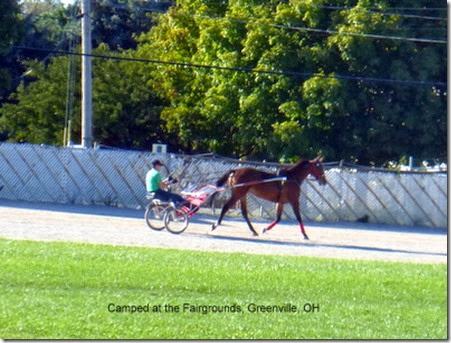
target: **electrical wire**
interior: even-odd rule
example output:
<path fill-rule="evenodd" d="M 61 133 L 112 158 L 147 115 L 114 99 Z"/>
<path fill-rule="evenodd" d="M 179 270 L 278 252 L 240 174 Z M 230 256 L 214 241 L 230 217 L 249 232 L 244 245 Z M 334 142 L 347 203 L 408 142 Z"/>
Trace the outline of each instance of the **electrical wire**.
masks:
<path fill-rule="evenodd" d="M 386 12 L 386 10 L 428 10 L 442 10 L 446 11 L 448 9 L 446 8 L 401 8 L 391 7 L 383 9 L 376 7 L 359 7 L 367 11 L 370 13 L 391 16 L 397 16 L 401 17 L 410 18 L 439 21 L 443 21 L 447 20 L 447 17 L 428 16 L 395 12 Z M 317 8 L 329 10 L 336 10 L 349 11 L 354 9 L 357 7 L 334 6 L 326 5 L 304 4 L 300 5 L 313 8 Z M 102 3 L 102 6 L 106 7 L 128 9 L 128 6 L 124 5 L 112 4 L 106 4 Z M 140 9 L 151 12 L 156 9 L 137 5 Z M 172 3 L 170 2 L 159 2 L 154 4 L 163 5 L 168 5 L 169 8 Z M 258 4 L 258 6 L 276 6 L 279 4 Z M 219 5 L 224 5 L 224 3 L 215 3 Z M 95 0 L 91 2 L 96 3 Z"/>
<path fill-rule="evenodd" d="M 186 15 L 194 17 L 200 17 L 205 19 L 220 20 L 224 20 L 233 22 L 250 23 L 255 25 L 270 26 L 279 28 L 284 29 L 302 31 L 318 33 L 335 34 L 340 34 L 345 35 L 379 39 L 398 40 L 416 42 L 424 43 L 443 44 L 447 44 L 447 39 L 416 38 L 397 36 L 392 36 L 379 34 L 367 33 L 361 33 L 345 31 L 330 30 L 330 29 L 313 28 L 297 26 L 290 26 L 279 24 L 274 24 L 251 22 L 251 20 L 245 19 L 236 19 L 230 18 L 214 17 L 203 15 L 189 14 L 185 14 L 181 13 L 180 15 Z"/>
<path fill-rule="evenodd" d="M 279 24 L 260 23 L 256 22 L 257 18 L 243 19 L 239 19 L 224 17 L 216 17 L 204 15 L 188 13 L 183 13 L 171 12 L 172 15 L 195 17 L 206 19 L 226 21 L 232 22 L 249 23 L 256 25 L 260 25 L 264 26 L 268 25 L 274 27 L 291 30 L 303 31 L 315 33 L 332 34 L 340 34 L 344 35 L 378 39 L 395 40 L 408 41 L 420 43 L 443 44 L 447 44 L 447 39 L 436 39 L 424 37 L 408 37 L 369 33 L 364 33 L 345 31 L 341 31 L 318 28 L 313 28 L 298 26 L 291 26 Z M 152 8 L 142 8 L 150 12 L 166 14 L 168 11 Z M 111 5 L 112 8 L 127 9 L 124 5 Z"/>
<path fill-rule="evenodd" d="M 385 7 L 385 9 L 390 10 L 402 10 L 423 11 L 446 11 L 448 7 Z M 344 6 L 325 5 L 305 4 L 301 4 L 306 6 L 323 8 L 330 9 L 351 9 L 354 7 Z M 281 1 L 273 4 L 269 3 L 260 3 L 259 6 L 270 6 L 274 7 L 279 5 L 279 3 L 283 3 L 288 4 L 288 1 Z M 151 3 L 170 5 L 175 3 L 175 1 L 148 1 Z M 228 2 L 224 1 L 213 2 L 209 1 L 208 4 L 211 5 L 224 5 Z M 364 8 L 369 9 L 376 10 L 380 10 L 380 7 L 365 6 Z M 94 3 L 98 0 L 91 0 L 91 3 Z"/>
<path fill-rule="evenodd" d="M 350 75 L 340 75 L 336 74 L 332 75 L 326 75 L 313 73 L 289 71 L 265 70 L 241 67 L 227 67 L 211 65 L 206 65 L 183 62 L 166 61 L 158 60 L 116 56 L 96 54 L 84 54 L 76 52 L 61 50 L 55 50 L 22 46 L 13 46 L 13 48 L 20 50 L 27 50 L 50 51 L 55 54 L 86 56 L 97 58 L 146 63 L 150 63 L 164 65 L 169 65 L 183 67 L 209 69 L 214 70 L 233 71 L 272 75 L 280 75 L 304 78 L 316 77 L 356 81 L 383 83 L 388 83 L 401 85 L 422 86 L 441 86 L 445 87 L 448 83 L 437 81 L 405 80 L 392 79 Z"/>
<path fill-rule="evenodd" d="M 391 16 L 396 16 L 408 18 L 412 18 L 430 20 L 447 20 L 447 17 L 438 17 L 426 16 L 411 14 L 400 13 L 392 12 L 386 12 L 386 10 L 415 10 L 415 8 L 394 8 L 392 7 L 383 9 L 375 7 L 359 7 L 371 13 L 384 15 Z M 309 4 L 306 6 L 317 8 L 335 10 L 342 10 L 347 11 L 355 9 L 355 7 L 334 6 L 320 5 Z M 427 8 L 416 8 L 416 10 L 430 10 Z M 440 10 L 446 10 L 446 8 L 440 8 Z M 434 9 L 437 10 L 437 8 Z"/>

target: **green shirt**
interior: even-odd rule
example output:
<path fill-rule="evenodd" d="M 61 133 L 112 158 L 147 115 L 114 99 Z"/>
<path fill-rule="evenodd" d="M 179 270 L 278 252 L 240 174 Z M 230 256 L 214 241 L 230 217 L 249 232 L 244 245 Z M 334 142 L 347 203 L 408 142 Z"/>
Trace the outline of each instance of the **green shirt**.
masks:
<path fill-rule="evenodd" d="M 160 174 L 156 169 L 152 169 L 147 173 L 146 178 L 146 188 L 147 192 L 154 192 L 160 188 L 159 185 L 162 180 Z"/>

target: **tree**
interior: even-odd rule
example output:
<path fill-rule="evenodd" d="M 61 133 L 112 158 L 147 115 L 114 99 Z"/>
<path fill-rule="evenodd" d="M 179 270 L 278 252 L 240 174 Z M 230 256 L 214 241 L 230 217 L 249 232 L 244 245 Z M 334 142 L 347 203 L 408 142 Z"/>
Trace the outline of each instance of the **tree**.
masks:
<path fill-rule="evenodd" d="M 325 1 L 286 1 L 213 3 L 206 0 L 187 0 L 180 3 L 160 18 L 156 27 L 140 38 L 136 56 L 167 61 L 266 71 L 301 71 L 299 76 L 237 71 L 169 66 L 149 67 L 148 72 L 158 80 L 159 89 L 170 104 L 162 113 L 169 131 L 177 134 L 186 150 L 210 150 L 229 155 L 290 160 L 299 156 L 311 156 L 324 151 L 329 159 L 345 159 L 366 163 L 380 164 L 407 154 L 446 156 L 446 89 L 439 84 L 446 82 L 446 64 L 438 62 L 446 58 L 445 45 L 388 39 L 376 39 L 368 35 L 419 37 L 428 26 L 421 25 L 429 14 L 425 9 L 435 4 L 419 0 L 412 2 L 341 0 L 334 9 Z M 393 13 L 394 8 L 422 8 L 424 15 L 414 15 L 400 11 Z M 437 85 L 427 83 L 419 86 L 409 80 L 437 81 Z M 439 20 L 438 28 L 446 29 L 446 20 Z M 326 29 L 336 33 L 328 35 Z M 302 28 L 321 29 L 316 31 Z M 377 82 L 376 78 L 387 82 Z"/>
<path fill-rule="evenodd" d="M 361 82 L 343 82 L 343 89 L 347 100 L 341 110 L 348 114 L 339 123 L 339 131 L 349 133 L 340 140 L 340 146 L 347 146 L 344 154 L 365 164 L 371 162 L 380 163 L 407 155 L 414 155 L 419 158 L 427 158 L 433 156 L 445 158 L 446 147 L 445 122 L 446 114 L 446 87 L 427 84 L 423 85 L 387 81 L 383 83 Z M 420 43 L 402 40 L 368 39 L 364 37 L 337 34 L 330 37 L 328 42 L 332 53 L 343 61 L 336 68 L 336 72 L 364 74 L 368 77 L 382 78 L 389 80 L 414 80 L 435 81 L 446 83 L 446 70 L 440 61 L 446 57 L 446 46 L 442 44 Z M 365 7 L 357 6 L 340 14 L 344 19 L 338 30 L 349 32 L 377 32 L 386 36 L 401 35 L 407 37 L 421 37 L 427 27 L 421 24 L 415 16 L 379 14 Z M 397 2 L 392 5 L 403 8 L 421 8 L 424 4 L 421 0 L 420 1 Z M 381 4 L 380 10 L 389 12 L 389 3 Z M 439 21 L 440 25 L 443 29 L 446 21 Z M 435 6 L 428 1 L 427 6 Z M 422 12 L 423 18 L 428 12 Z"/>
<path fill-rule="evenodd" d="M 174 146 L 172 136 L 165 133 L 160 114 L 166 104 L 149 85 L 153 83 L 150 78 L 143 79 L 135 62 L 105 59 L 94 59 L 93 66 L 93 90 L 94 136 L 96 141 L 102 144 L 118 147 L 132 147 L 150 149 L 153 143 L 168 143 Z M 107 55 L 111 54 L 105 44 L 96 49 L 97 54 Z M 130 57 L 130 52 L 125 52 L 118 56 Z"/>
<path fill-rule="evenodd" d="M 0 11 L 1 15 L 0 28 L 0 104 L 6 96 L 7 96 L 14 85 L 14 79 L 16 76 L 13 69 L 15 65 L 12 51 L 11 50 L 11 46 L 21 41 L 24 31 L 23 22 L 20 13 L 20 7 L 17 0 L 5 0 L 0 2 Z"/>
<path fill-rule="evenodd" d="M 129 0 L 125 1 L 117 0 L 99 0 L 92 3 L 91 7 L 92 31 L 93 44 L 95 48 L 101 44 L 107 44 L 110 50 L 116 51 L 119 50 L 124 50 L 137 47 L 134 37 L 149 30 L 153 24 L 151 17 L 152 13 L 166 10 L 171 2 L 169 1 L 164 2 L 143 0 Z"/>
<path fill-rule="evenodd" d="M 136 73 L 134 64 L 130 62 L 105 59 L 94 59 L 93 64 L 93 91 L 94 137 L 98 143 L 120 147 L 129 147 L 150 148 L 152 143 L 170 141 L 171 137 L 163 134 L 160 113 L 163 103 L 146 84 L 141 82 L 140 75 Z M 66 114 L 66 97 L 68 77 L 68 57 L 59 57 L 52 59 L 48 65 L 42 62 L 33 61 L 27 64 L 28 68 L 32 69 L 35 81 L 27 85 L 23 83 L 13 95 L 14 103 L 4 104 L 0 111 L 0 130 L 7 130 L 9 140 L 21 142 L 41 143 L 62 145 Z M 75 84 L 74 95 L 75 99 L 73 111 L 71 136 L 74 143 L 80 143 L 80 81 L 77 77 Z M 96 54 L 108 55 L 112 53 L 103 45 L 94 50 Z M 76 64 L 78 70 L 80 63 L 79 58 Z M 79 71 L 74 74 L 79 76 Z"/>
<path fill-rule="evenodd" d="M 75 71 L 68 71 L 68 63 L 76 57 L 57 57 L 48 51 L 32 50 L 15 50 L 11 60 L 15 63 L 10 69 L 16 76 L 16 83 L 6 92 L 3 106 L 0 110 L 0 131 L 5 139 L 13 141 L 54 144 L 62 144 L 66 116 L 74 114 L 71 121 L 71 136 L 74 143 L 79 143 L 80 131 L 80 101 L 79 78 L 73 78 L 80 73 L 79 67 L 80 59 L 75 60 Z M 94 83 L 94 134 L 98 142 L 115 146 L 149 148 L 153 142 L 171 142 L 171 137 L 161 133 L 160 113 L 162 105 L 160 99 L 142 81 L 135 71 L 134 64 L 109 60 L 101 60 L 93 59 Z M 25 28 L 24 45 L 31 48 L 36 47 L 40 49 L 76 50 L 80 40 L 79 35 L 78 5 L 64 7 L 58 0 L 47 0 L 43 1 L 25 1 L 22 6 Z M 131 0 L 124 5 L 117 1 L 104 0 L 93 5 L 92 12 L 94 32 L 93 36 L 98 54 L 111 54 L 105 44 L 121 50 L 123 54 L 128 55 L 123 49 L 134 43 L 133 35 L 148 29 L 153 24 L 141 7 L 150 3 L 139 0 Z M 108 25 L 115 14 L 120 14 L 120 19 L 116 26 Z M 67 99 L 68 88 L 73 100 Z M 160 4 L 154 4 L 152 8 L 161 8 Z M 17 87 L 17 91 L 9 96 L 10 92 Z"/>
<path fill-rule="evenodd" d="M 13 103 L 5 103 L 0 110 L 0 130 L 6 131 L 10 140 L 18 142 L 24 142 L 54 144 L 62 144 L 63 138 L 65 111 L 67 68 L 67 57 L 53 58 L 51 62 L 47 67 L 43 62 L 34 61 L 27 63 L 28 68 L 33 71 L 31 75 L 37 80 L 27 85 L 23 81 L 12 97 Z M 79 133 L 79 120 L 75 119 L 78 123 L 74 123 L 74 126 Z"/>
<path fill-rule="evenodd" d="M 52 55 L 51 50 L 71 50 L 80 44 L 80 35 L 79 4 L 63 5 L 60 0 L 25 0 L 19 5 L 16 0 L 6 0 L 1 2 L 0 7 L 2 18 L 0 25 L 0 54 L 2 58 L 0 62 L 0 105 L 7 100 L 9 94 L 15 90 L 23 79 L 22 75 L 27 71 L 21 61 L 37 59 L 48 63 Z M 168 6 L 166 1 L 163 5 L 158 2 L 153 4 L 143 0 L 131 0 L 124 3 L 116 0 L 104 0 L 93 3 L 91 16 L 93 20 L 93 36 L 94 48 L 103 43 L 108 44 L 111 50 L 127 49 L 136 45 L 133 36 L 149 29 L 152 25 L 148 10 L 163 10 Z M 28 49 L 14 49 L 13 45 L 23 45 Z"/>
<path fill-rule="evenodd" d="M 413 155 L 417 158 L 446 157 L 446 45 L 439 41 L 446 33 L 446 21 L 438 1 L 408 0 L 337 0 L 333 8 L 327 0 L 256 1 L 240 1 L 182 0 L 164 14 L 155 17 L 156 22 L 139 25 L 124 36 L 112 37 L 110 29 L 119 29 L 126 18 L 113 19 L 111 15 L 125 6 L 110 0 L 99 3 L 98 12 L 105 25 L 99 32 L 107 44 L 98 46 L 98 53 L 122 56 L 153 60 L 148 63 L 94 59 L 94 102 L 95 134 L 101 143 L 118 146 L 148 147 L 155 141 L 170 143 L 173 149 L 188 152 L 213 151 L 223 155 L 291 161 L 300 157 L 311 157 L 322 151 L 330 161 L 344 159 L 362 163 L 380 164 Z M 64 75 L 68 61 L 63 58 L 47 58 L 50 63 L 37 65 L 35 75 L 36 81 L 28 85 L 23 84 L 9 104 L 0 109 L 0 127 L 10 129 L 9 139 L 58 143 L 64 123 L 64 107 L 61 101 L 65 96 Z M 129 40 L 132 32 L 141 32 L 145 25 L 153 25 L 149 31 L 140 35 L 135 50 Z M 403 38 L 431 37 L 423 41 Z M 49 120 L 48 113 L 59 113 Z"/>
<path fill-rule="evenodd" d="M 17 0 L 5 0 L 0 3 L 0 12 L 2 16 L 2 19 L 0 23 L 0 54 L 5 55 L 9 50 L 12 44 L 13 44 L 19 40 L 23 31 L 22 23 L 20 16 L 20 8 L 18 4 Z"/>
<path fill-rule="evenodd" d="M 16 1 L 4 0 L 0 6 L 5 6 L 9 3 L 14 4 L 14 15 L 5 21 L 2 20 L 0 26 L 4 26 L 4 30 L 10 34 L 2 33 L 3 43 L 4 45 L 0 48 L 2 57 L 1 64 L 3 79 L 0 85 L 0 105 L 4 102 L 11 101 L 8 97 L 19 85 L 23 81 L 31 79 L 24 79 L 23 74 L 32 71 L 25 69 L 26 65 L 21 61 L 37 59 L 47 62 L 52 55 L 47 51 L 27 49 L 28 50 L 21 50 L 14 48 L 14 45 L 23 45 L 29 48 L 35 47 L 41 49 L 67 49 L 69 40 L 76 36 L 77 31 L 75 6 L 64 7 L 60 2 L 52 0 L 42 1 L 22 1 L 20 7 Z M 8 9 L 2 10 L 7 18 Z"/>

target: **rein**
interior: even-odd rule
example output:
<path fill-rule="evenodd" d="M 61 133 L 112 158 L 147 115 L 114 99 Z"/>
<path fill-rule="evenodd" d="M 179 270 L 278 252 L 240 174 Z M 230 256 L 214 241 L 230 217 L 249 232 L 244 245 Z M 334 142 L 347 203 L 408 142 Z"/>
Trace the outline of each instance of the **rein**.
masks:
<path fill-rule="evenodd" d="M 230 185 L 230 188 L 236 188 L 241 187 L 252 186 L 272 182 L 277 182 L 281 181 L 282 188 L 285 182 L 292 182 L 296 183 L 300 188 L 302 183 L 306 179 L 310 173 L 307 169 L 311 165 L 308 165 L 305 169 L 307 172 L 307 176 L 301 180 L 297 173 L 293 172 L 290 170 L 282 169 L 278 170 L 275 177 L 259 181 L 245 182 L 233 185 Z M 313 181 L 319 181 L 314 178 L 313 177 Z M 284 174 L 286 176 L 280 176 Z"/>
<path fill-rule="evenodd" d="M 256 181 L 248 182 L 237 184 L 230 186 L 233 188 L 238 187 L 251 186 L 264 183 L 281 181 L 283 182 L 287 180 L 287 177 L 275 177 L 273 178 L 267 179 L 260 181 Z"/>

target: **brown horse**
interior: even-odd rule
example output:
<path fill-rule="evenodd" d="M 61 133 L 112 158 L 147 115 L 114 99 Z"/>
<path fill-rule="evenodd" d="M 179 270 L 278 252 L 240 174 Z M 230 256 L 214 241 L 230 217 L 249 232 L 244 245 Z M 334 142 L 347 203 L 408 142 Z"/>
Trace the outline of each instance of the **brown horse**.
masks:
<path fill-rule="evenodd" d="M 220 215 L 217 221 L 212 227 L 212 231 L 216 229 L 220 224 L 225 214 L 237 201 L 241 200 L 241 212 L 254 236 L 258 235 L 249 220 L 247 213 L 247 202 L 246 195 L 249 192 L 263 199 L 277 203 L 277 213 L 276 220 L 263 230 L 263 233 L 270 230 L 280 221 L 284 204 L 289 202 L 299 223 L 304 238 L 308 239 L 299 210 L 299 206 L 300 186 L 306 177 L 311 174 L 323 185 L 327 183 L 322 165 L 323 157 L 318 157 L 313 160 L 301 160 L 291 167 L 281 169 L 277 175 L 258 170 L 251 168 L 244 168 L 230 171 L 217 181 L 217 187 L 222 186 L 227 182 L 232 188 L 232 196 L 223 207 Z M 279 178 L 275 181 L 271 181 L 272 178 Z M 287 179 L 281 180 L 282 176 Z"/>

